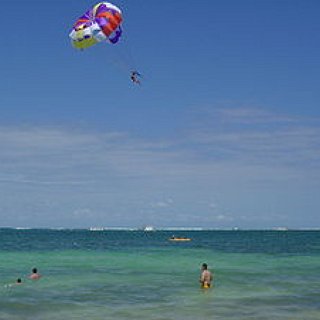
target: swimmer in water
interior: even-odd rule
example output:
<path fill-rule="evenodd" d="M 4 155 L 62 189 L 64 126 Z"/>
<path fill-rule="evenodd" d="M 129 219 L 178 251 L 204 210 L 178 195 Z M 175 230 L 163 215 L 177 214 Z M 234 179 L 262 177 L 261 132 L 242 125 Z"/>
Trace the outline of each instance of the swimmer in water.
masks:
<path fill-rule="evenodd" d="M 41 278 L 41 274 L 39 274 L 37 268 L 33 268 L 32 271 L 33 272 L 29 275 L 29 279 L 33 280 L 37 280 Z"/>
<path fill-rule="evenodd" d="M 23 284 L 22 281 L 22 280 L 23 279 L 19 278 L 13 283 L 12 283 L 4 285 L 5 288 L 11 288 L 17 286 L 19 286 Z"/>

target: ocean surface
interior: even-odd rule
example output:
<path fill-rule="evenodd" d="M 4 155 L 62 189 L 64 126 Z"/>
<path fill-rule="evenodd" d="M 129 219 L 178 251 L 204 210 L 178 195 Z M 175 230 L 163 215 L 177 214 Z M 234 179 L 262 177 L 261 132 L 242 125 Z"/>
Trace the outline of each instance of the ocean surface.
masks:
<path fill-rule="evenodd" d="M 28 230 L 0 229 L 0 320 L 59 320 L 64 319 L 103 320 L 107 319 L 162 320 L 255 319 L 320 320 L 320 231 L 158 231 L 154 232 L 132 231 L 46 230 Z M 208 263 L 210 269 L 214 271 L 214 287 L 208 290 L 200 289 L 198 281 L 202 262 Z M 37 267 L 43 278 L 37 281 L 32 281 L 27 278 L 33 267 Z M 171 242 L 167 240 L 173 234 L 192 238 L 191 242 Z M 23 285 L 12 285 L 18 277 L 22 278 Z"/>

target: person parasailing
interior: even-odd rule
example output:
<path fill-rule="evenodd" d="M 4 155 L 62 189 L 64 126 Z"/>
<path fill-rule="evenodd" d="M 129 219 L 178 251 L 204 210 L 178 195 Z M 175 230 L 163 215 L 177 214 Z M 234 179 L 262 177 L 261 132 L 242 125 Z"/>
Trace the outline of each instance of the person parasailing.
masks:
<path fill-rule="evenodd" d="M 132 71 L 131 74 L 130 79 L 131 77 L 131 80 L 133 83 L 141 85 L 141 82 L 139 78 L 141 77 L 141 74 L 140 73 L 136 71 Z"/>
<path fill-rule="evenodd" d="M 81 51 L 91 47 L 100 42 L 109 42 L 112 46 L 117 45 L 121 38 L 123 33 L 122 26 L 123 18 L 121 9 L 109 2 L 100 2 L 85 12 L 81 17 L 77 19 L 73 26 L 69 35 L 73 47 Z M 130 76 L 131 81 L 135 84 L 141 84 L 141 74 L 137 71 L 131 69 Z M 125 72 L 128 72 L 127 67 Z"/>

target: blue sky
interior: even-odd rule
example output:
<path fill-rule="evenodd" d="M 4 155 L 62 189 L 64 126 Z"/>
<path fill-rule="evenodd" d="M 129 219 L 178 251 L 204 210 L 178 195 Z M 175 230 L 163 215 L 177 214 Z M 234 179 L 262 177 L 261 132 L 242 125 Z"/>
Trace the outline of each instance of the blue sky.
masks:
<path fill-rule="evenodd" d="M 178 226 L 265 228 L 284 226 L 292 228 L 319 227 L 320 191 L 320 82 L 320 44 L 319 1 L 278 0 L 258 1 L 251 0 L 147 1 L 112 1 L 122 9 L 124 17 L 124 36 L 117 47 L 101 43 L 80 53 L 70 45 L 68 34 L 74 21 L 96 2 L 86 0 L 1 1 L 3 30 L 0 64 L 0 225 L 16 227 L 50 227 L 139 226 L 150 224 L 157 227 Z M 143 85 L 139 87 L 131 84 L 128 71 L 136 67 L 143 75 Z"/>

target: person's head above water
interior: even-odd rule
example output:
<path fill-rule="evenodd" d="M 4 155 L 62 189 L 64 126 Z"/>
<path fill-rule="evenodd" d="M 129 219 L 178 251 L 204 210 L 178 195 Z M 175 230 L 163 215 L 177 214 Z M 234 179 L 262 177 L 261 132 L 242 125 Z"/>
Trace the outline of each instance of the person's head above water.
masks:
<path fill-rule="evenodd" d="M 38 280 L 41 276 L 42 275 L 38 273 L 38 269 L 37 268 L 33 268 L 32 271 L 32 272 L 29 276 L 30 279 L 34 280 Z"/>
<path fill-rule="evenodd" d="M 207 270 L 208 267 L 206 263 L 203 263 L 202 265 L 202 269 L 205 270 Z"/>

